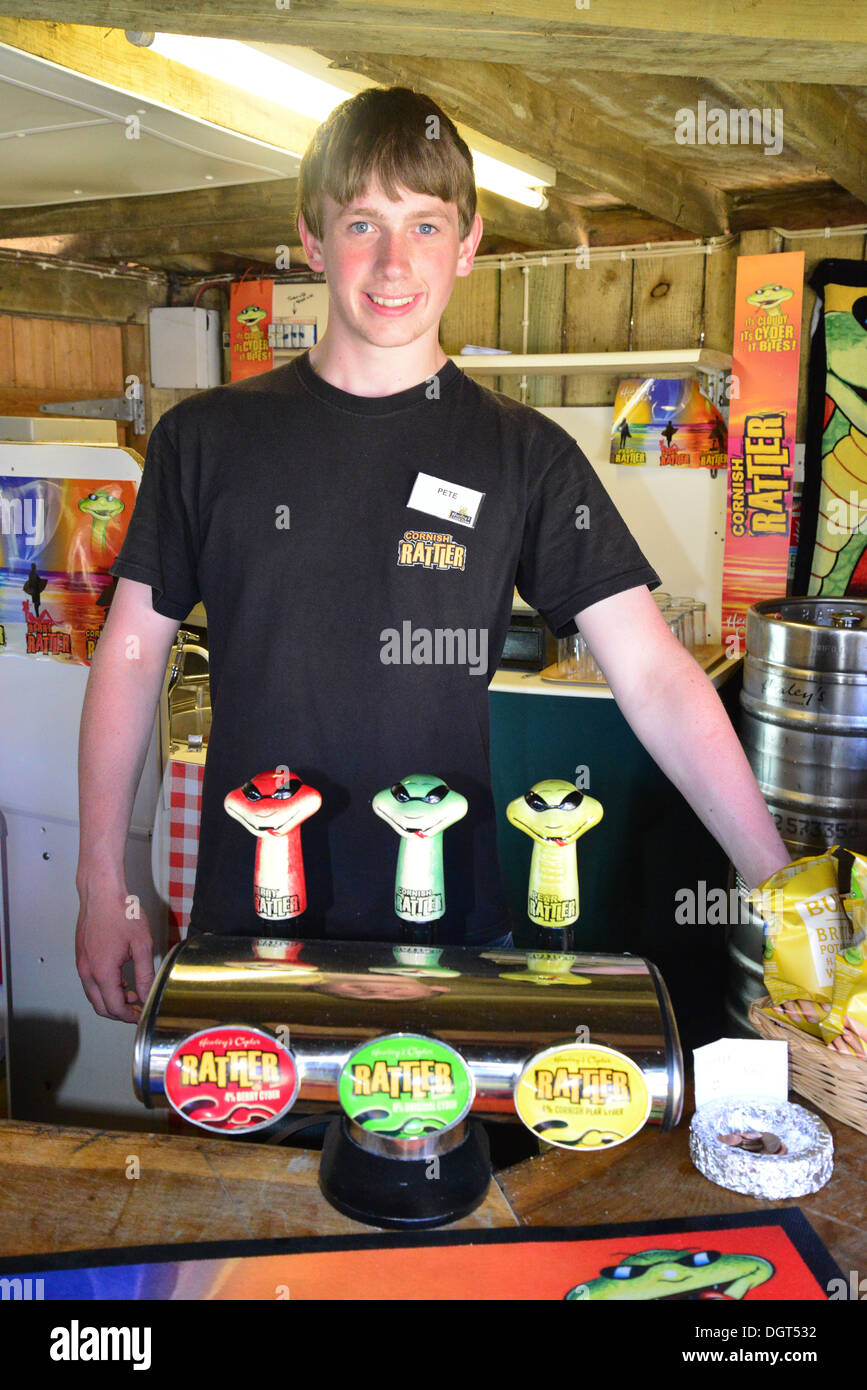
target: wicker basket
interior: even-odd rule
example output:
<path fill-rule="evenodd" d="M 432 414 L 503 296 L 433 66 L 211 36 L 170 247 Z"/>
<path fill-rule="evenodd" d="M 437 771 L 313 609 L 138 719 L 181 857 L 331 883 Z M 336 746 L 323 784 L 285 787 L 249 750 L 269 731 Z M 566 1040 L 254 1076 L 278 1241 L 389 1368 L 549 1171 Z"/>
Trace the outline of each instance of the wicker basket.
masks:
<path fill-rule="evenodd" d="M 762 1007 L 771 1003 L 767 996 L 754 1001 L 749 1010 L 749 1020 L 763 1038 L 788 1042 L 790 1087 L 799 1095 L 811 1101 L 826 1113 L 867 1135 L 867 1059 L 839 1053 L 790 1024 L 761 1012 Z"/>

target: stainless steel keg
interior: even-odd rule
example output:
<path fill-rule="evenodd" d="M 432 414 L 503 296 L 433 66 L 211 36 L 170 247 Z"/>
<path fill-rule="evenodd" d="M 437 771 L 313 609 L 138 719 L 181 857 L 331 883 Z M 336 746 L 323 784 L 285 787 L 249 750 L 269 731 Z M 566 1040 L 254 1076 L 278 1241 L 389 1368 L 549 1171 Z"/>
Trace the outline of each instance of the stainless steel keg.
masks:
<path fill-rule="evenodd" d="M 818 854 L 834 844 L 867 853 L 867 600 L 817 598 L 769 599 L 752 607 L 747 614 L 745 663 L 741 696 L 741 740 L 757 780 L 782 837 L 793 858 Z M 730 924 L 728 935 L 729 977 L 726 1012 L 741 1032 L 750 1031 L 746 1013 L 753 999 L 763 994 L 761 955 L 763 928 L 761 918 L 745 906 L 739 921 Z"/>
<path fill-rule="evenodd" d="M 779 830 L 796 857 L 836 844 L 867 852 L 867 600 L 791 598 L 765 601 L 748 610 L 746 630 L 746 653 L 741 700 L 741 736 L 746 753 Z"/>
<path fill-rule="evenodd" d="M 295 1109 L 305 1114 L 338 1107 L 338 1080 L 350 1053 L 368 1039 L 404 1032 L 433 1036 L 458 1051 L 471 1070 L 475 1084 L 474 1112 L 515 1119 L 513 1090 L 528 1060 L 547 1047 L 585 1041 L 618 1050 L 640 1067 L 652 1101 L 648 1122 L 667 1129 L 679 1122 L 683 1096 L 683 1064 L 677 1029 L 666 988 L 655 966 L 642 958 L 611 955 L 558 955 L 509 950 L 477 951 L 460 947 L 414 948 L 386 944 L 232 938 L 206 934 L 183 941 L 165 959 L 143 1010 L 134 1047 L 134 1086 L 145 1106 L 165 1105 L 164 1080 L 168 1062 L 178 1045 L 198 1031 L 223 1024 L 260 1027 L 290 1047 L 300 1075 Z"/>

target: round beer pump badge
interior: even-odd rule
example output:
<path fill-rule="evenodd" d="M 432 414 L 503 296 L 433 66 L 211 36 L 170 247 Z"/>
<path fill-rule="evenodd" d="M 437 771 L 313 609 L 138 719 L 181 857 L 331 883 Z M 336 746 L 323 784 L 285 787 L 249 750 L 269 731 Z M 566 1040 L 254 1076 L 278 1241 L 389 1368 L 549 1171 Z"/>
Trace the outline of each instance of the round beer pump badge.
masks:
<path fill-rule="evenodd" d="M 434 1039 L 415 1034 L 395 1034 L 374 1039 L 358 1048 L 348 1058 L 342 1070 L 338 1088 L 339 1100 L 348 1117 L 363 1128 L 392 1138 L 409 1140 L 451 1129 L 465 1117 L 471 1107 L 475 1092 L 474 1080 L 466 1063 L 454 1049 Z"/>
<path fill-rule="evenodd" d="M 589 1151 L 615 1146 L 630 1138 L 643 1128 L 651 1109 L 651 1098 L 642 1072 L 630 1058 L 613 1049 L 594 1045 L 567 1044 L 539 1052 L 525 1067 L 515 1087 L 514 1096 L 517 1113 L 527 1127 L 546 1142 L 572 1150 Z"/>
<path fill-rule="evenodd" d="M 256 1028 L 242 1025 L 226 1025 L 203 1030 L 188 1037 L 177 1046 L 168 1063 L 165 1075 L 165 1093 L 173 1108 L 185 1119 L 205 1129 L 222 1134 L 248 1133 L 268 1126 L 290 1109 L 297 1095 L 299 1080 L 297 1066 L 291 1053 L 271 1035 Z"/>

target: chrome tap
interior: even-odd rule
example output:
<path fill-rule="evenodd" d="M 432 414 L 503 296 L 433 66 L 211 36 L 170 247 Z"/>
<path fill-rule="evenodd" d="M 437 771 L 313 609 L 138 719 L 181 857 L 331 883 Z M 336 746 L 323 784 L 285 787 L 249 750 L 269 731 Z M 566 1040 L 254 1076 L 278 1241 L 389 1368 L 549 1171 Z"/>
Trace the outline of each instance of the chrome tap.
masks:
<path fill-rule="evenodd" d="M 187 653 L 189 652 L 202 657 L 209 665 L 209 652 L 195 641 L 195 634 L 179 627 L 177 634 L 173 659 L 168 679 L 167 692 L 167 699 L 171 698 L 172 691 L 182 676 Z"/>
<path fill-rule="evenodd" d="M 182 673 L 184 662 L 184 645 L 187 640 L 192 638 L 193 634 L 183 629 L 179 628 L 173 650 L 172 664 L 168 678 L 167 695 L 169 698 Z"/>

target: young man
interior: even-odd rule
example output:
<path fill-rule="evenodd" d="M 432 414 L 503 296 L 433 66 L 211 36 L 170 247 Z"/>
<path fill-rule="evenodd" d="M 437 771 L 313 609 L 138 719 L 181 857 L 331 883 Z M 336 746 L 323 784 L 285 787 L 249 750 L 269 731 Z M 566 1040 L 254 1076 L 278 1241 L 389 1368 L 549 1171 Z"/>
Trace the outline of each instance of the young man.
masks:
<path fill-rule="evenodd" d="M 93 665 L 82 723 L 78 962 L 84 988 L 97 1012 L 133 1022 L 153 978 L 153 947 L 148 922 L 125 920 L 124 851 L 129 815 L 176 627 L 201 597 L 208 613 L 213 721 L 204 781 L 198 869 L 190 930 L 235 934 L 292 933 L 292 921 L 271 928 L 252 909 L 253 839 L 222 808 L 226 793 L 271 767 L 286 767 L 320 791 L 323 805 L 303 828 L 309 909 L 298 929 L 346 939 L 399 938 L 392 905 L 396 837 L 371 811 L 372 796 L 411 773 L 432 773 L 468 798 L 469 814 L 445 833 L 446 909 L 439 940 L 485 946 L 501 941 L 510 927 L 496 856 L 494 811 L 489 782 L 487 685 L 501 656 L 515 584 L 559 636 L 581 628 L 632 728 L 753 886 L 789 860 L 719 699 L 697 664 L 673 639 L 648 591 L 659 583 L 574 440 L 543 415 L 472 383 L 446 358 L 437 329 L 457 276 L 469 275 L 481 234 L 469 151 L 444 113 L 427 97 L 398 88 L 367 91 L 340 106 L 318 131 L 301 165 L 298 227 L 310 266 L 328 277 L 330 305 L 327 333 L 310 352 L 270 373 L 183 401 L 158 422 L 125 546 L 112 571 L 120 580 Z M 133 959 L 137 991 L 124 994 L 119 970 Z M 434 653 L 448 640 L 452 658 L 423 664 L 423 647 Z M 139 637 L 137 661 L 125 659 L 129 635 Z M 578 507 L 589 507 L 588 527 L 575 526 Z"/>

